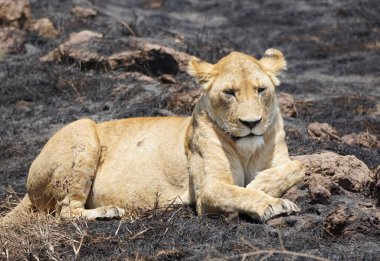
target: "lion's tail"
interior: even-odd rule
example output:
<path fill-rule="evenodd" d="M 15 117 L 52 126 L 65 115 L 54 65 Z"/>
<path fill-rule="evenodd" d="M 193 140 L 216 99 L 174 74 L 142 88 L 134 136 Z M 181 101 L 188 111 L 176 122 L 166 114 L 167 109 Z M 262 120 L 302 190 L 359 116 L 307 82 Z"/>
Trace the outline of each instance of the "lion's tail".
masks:
<path fill-rule="evenodd" d="M 0 224 L 6 224 L 15 223 L 19 220 L 22 215 L 24 215 L 29 211 L 33 209 L 33 206 L 27 193 L 22 200 L 20 202 L 14 209 L 1 219 L 0 220 Z"/>

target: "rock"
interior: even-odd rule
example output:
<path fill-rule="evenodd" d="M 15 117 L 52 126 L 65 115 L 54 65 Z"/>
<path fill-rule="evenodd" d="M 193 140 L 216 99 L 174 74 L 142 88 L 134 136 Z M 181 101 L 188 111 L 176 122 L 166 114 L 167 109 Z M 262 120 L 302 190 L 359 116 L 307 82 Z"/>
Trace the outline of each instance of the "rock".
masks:
<path fill-rule="evenodd" d="M 374 173 L 361 161 L 354 156 L 351 155 L 343 156 L 330 152 L 309 155 L 297 156 L 293 156 L 292 159 L 301 161 L 306 168 L 306 182 L 309 182 L 310 177 L 319 174 L 329 178 L 333 182 L 337 183 L 340 187 L 346 190 L 357 193 L 362 193 L 369 195 L 373 190 L 376 181 Z"/>
<path fill-rule="evenodd" d="M 39 35 L 46 38 L 56 38 L 59 34 L 57 30 L 55 28 L 52 22 L 47 18 L 42 18 L 32 22 L 30 29 L 32 31 L 34 31 Z"/>
<path fill-rule="evenodd" d="M 162 7 L 164 3 L 163 4 L 163 0 L 152 0 L 148 1 L 148 2 L 144 4 L 144 8 L 154 9 L 158 9 Z"/>
<path fill-rule="evenodd" d="M 347 237 L 351 237 L 352 235 L 361 234 L 365 235 L 370 234 L 380 235 L 380 212 L 375 209 L 372 205 L 352 205 L 338 204 L 333 210 L 328 213 L 323 223 L 324 233 L 328 236 L 338 236 L 342 235 Z"/>
<path fill-rule="evenodd" d="M 24 42 L 25 44 L 24 35 L 25 37 L 24 29 L 28 28 L 30 24 L 31 12 L 29 2 L 28 0 L 0 0 L 0 54 L 15 54 L 20 53 L 25 51 Z"/>
<path fill-rule="evenodd" d="M 2 26 L 11 26 L 15 27 L 19 29 L 25 29 L 29 27 L 31 16 L 31 11 L 30 6 L 28 0 L 0 0 L 0 20 Z"/>
<path fill-rule="evenodd" d="M 196 89 L 195 90 L 185 91 L 181 91 L 173 92 L 170 96 L 168 100 L 167 109 L 175 112 L 186 113 L 190 114 L 193 110 L 198 99 L 200 95 L 200 90 Z"/>
<path fill-rule="evenodd" d="M 317 216 L 308 214 L 304 214 L 302 215 L 278 216 L 271 219 L 266 222 L 266 225 L 280 229 L 293 227 L 291 228 L 293 228 L 300 231 L 302 234 L 302 230 L 308 229 L 312 229 L 318 226 L 321 219 Z"/>
<path fill-rule="evenodd" d="M 174 57 L 170 54 L 166 52 L 161 49 L 148 49 L 150 50 L 128 51 L 114 54 L 106 58 L 107 62 L 111 69 L 115 69 L 122 68 L 128 71 L 140 71 L 148 75 L 159 76 L 165 74 L 169 74 L 174 75 L 178 74 L 179 70 L 178 64 Z"/>
<path fill-rule="evenodd" d="M 159 75 L 166 74 L 176 75 L 180 71 L 186 72 L 188 64 L 191 57 L 189 54 L 177 51 L 171 48 L 156 44 L 152 44 L 141 38 L 128 38 L 130 47 L 131 50 L 124 51 L 113 54 L 107 58 L 110 67 L 114 69 L 123 66 L 128 68 L 137 66 L 141 66 L 141 62 L 143 59 L 145 65 L 149 65 L 150 69 L 153 69 L 153 74 Z"/>
<path fill-rule="evenodd" d="M 40 53 L 40 49 L 37 47 L 31 44 L 26 43 L 24 46 L 26 51 L 27 55 L 33 55 L 38 54 Z"/>
<path fill-rule="evenodd" d="M 152 83 L 156 84 L 158 83 L 157 79 L 151 77 L 140 72 L 123 72 L 116 77 L 122 79 L 127 78 L 131 78 L 135 80 L 148 83 Z"/>
<path fill-rule="evenodd" d="M 166 84 L 175 84 L 176 82 L 175 78 L 173 76 L 166 74 L 164 74 L 160 76 L 159 79 L 161 83 Z"/>
<path fill-rule="evenodd" d="M 24 45 L 25 41 L 24 37 L 25 35 L 24 31 L 12 26 L 8 26 L 10 27 L 6 27 L 0 28 L 0 53 L 5 54 L 15 54 L 20 53 L 25 51 L 25 47 Z"/>
<path fill-rule="evenodd" d="M 77 5 L 74 5 L 72 9 L 71 8 L 71 12 L 74 16 L 84 18 L 92 18 L 96 16 L 97 15 L 97 11 L 95 9 L 82 7 Z"/>
<path fill-rule="evenodd" d="M 147 52 L 148 51 L 156 50 L 162 52 L 166 53 L 174 57 L 174 58 L 177 62 L 179 66 L 180 71 L 181 71 L 185 72 L 187 69 L 188 63 L 191 57 L 192 56 L 188 54 L 183 52 L 177 51 L 172 48 L 163 46 L 162 45 L 154 44 L 148 42 L 144 39 L 140 38 L 135 38 L 134 45 L 139 49 Z"/>
<path fill-rule="evenodd" d="M 296 203 L 302 200 L 302 199 L 307 197 L 307 195 L 306 190 L 301 190 L 299 187 L 295 186 L 294 186 L 286 192 L 282 197 L 290 200 Z"/>
<path fill-rule="evenodd" d="M 21 100 L 16 103 L 16 105 L 17 109 L 22 112 L 30 112 L 31 110 L 31 108 L 33 104 L 32 102 L 24 101 L 25 100 Z"/>
<path fill-rule="evenodd" d="M 341 139 L 337 134 L 336 130 L 330 125 L 326 123 L 322 123 L 316 122 L 315 123 L 311 123 L 308 127 L 308 132 L 309 138 L 311 138 L 319 140 L 327 140 L 332 138 L 341 141 Z"/>
<path fill-rule="evenodd" d="M 104 62 L 104 57 L 96 52 L 97 51 L 92 51 L 91 46 L 85 43 L 92 42 L 97 39 L 101 39 L 103 36 L 99 33 L 85 30 L 78 33 L 74 33 L 70 34 L 69 40 L 60 45 L 59 47 L 50 52 L 46 55 L 40 58 L 40 62 L 54 62 L 52 61 L 60 62 L 65 59 L 69 60 L 73 60 L 77 62 L 82 66 L 86 64 L 99 64 Z"/>
<path fill-rule="evenodd" d="M 376 136 L 374 135 L 372 135 L 367 132 L 361 132 L 359 133 L 353 133 L 342 137 L 343 142 L 350 145 L 355 145 L 368 148 L 380 148 L 380 142 Z"/>
<path fill-rule="evenodd" d="M 327 177 L 319 174 L 315 174 L 311 176 L 310 176 L 307 183 L 308 183 L 310 197 L 313 203 L 317 203 L 324 204 L 328 203 L 331 196 L 331 191 L 334 186 L 332 181 Z"/>
<path fill-rule="evenodd" d="M 297 112 L 294 99 L 293 100 L 293 96 L 288 93 L 282 92 L 281 92 L 278 97 L 278 100 L 281 112 L 283 116 L 292 117 L 297 117 Z"/>
<path fill-rule="evenodd" d="M 118 53 L 112 55 L 107 58 L 107 62 L 112 70 L 117 69 L 120 67 L 131 67 L 136 65 L 135 60 L 142 56 L 142 52 L 140 51 L 126 51 Z"/>
<path fill-rule="evenodd" d="M 342 234 L 343 229 L 346 225 L 349 214 L 346 207 L 343 205 L 338 205 L 334 210 L 330 212 L 325 220 L 324 225 L 323 223 L 324 231 L 326 232 L 330 235 L 338 235 Z"/>
<path fill-rule="evenodd" d="M 149 76 L 176 75 L 185 65 L 190 57 L 189 55 L 179 52 L 167 47 L 151 44 L 143 40 L 130 37 L 119 40 L 124 43 L 127 50 L 112 54 L 104 53 L 104 46 L 109 43 L 104 41 L 101 34 L 90 31 L 82 31 L 82 32 L 71 34 L 69 40 L 63 43 L 57 48 L 40 58 L 40 62 L 48 62 L 55 61 L 59 62 L 66 61 L 70 63 L 76 62 L 82 68 L 99 68 L 117 70 L 141 72 Z"/>

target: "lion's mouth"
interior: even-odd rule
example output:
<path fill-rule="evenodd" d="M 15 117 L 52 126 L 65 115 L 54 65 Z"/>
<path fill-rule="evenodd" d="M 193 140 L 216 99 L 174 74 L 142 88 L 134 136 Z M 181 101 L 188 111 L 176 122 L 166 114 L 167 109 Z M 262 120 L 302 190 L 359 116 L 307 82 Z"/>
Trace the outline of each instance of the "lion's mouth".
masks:
<path fill-rule="evenodd" d="M 249 138 L 260 137 L 264 135 L 259 135 L 251 133 L 247 134 L 249 135 L 241 136 L 233 136 L 231 137 L 235 140 L 238 140 L 246 138 Z"/>

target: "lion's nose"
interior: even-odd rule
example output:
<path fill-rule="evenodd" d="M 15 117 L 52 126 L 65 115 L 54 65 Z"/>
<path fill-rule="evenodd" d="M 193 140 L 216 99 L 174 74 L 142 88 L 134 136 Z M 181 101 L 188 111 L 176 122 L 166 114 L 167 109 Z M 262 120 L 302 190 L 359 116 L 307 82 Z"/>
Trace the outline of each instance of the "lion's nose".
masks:
<path fill-rule="evenodd" d="M 260 119 L 250 120 L 251 121 L 239 119 L 240 122 L 244 125 L 251 129 L 255 127 L 262 119 L 263 118 L 258 118 Z"/>

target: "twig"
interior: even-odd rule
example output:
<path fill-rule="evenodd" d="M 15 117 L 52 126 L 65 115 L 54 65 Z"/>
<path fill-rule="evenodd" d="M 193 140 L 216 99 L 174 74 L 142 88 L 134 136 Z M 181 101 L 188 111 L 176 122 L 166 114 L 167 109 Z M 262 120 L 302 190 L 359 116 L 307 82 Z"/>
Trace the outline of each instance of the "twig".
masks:
<path fill-rule="evenodd" d="M 78 248 L 77 249 L 72 241 L 72 245 L 71 243 L 75 256 L 75 260 L 77 260 L 78 256 L 82 246 L 84 238 L 85 235 L 82 235 Z"/>
<path fill-rule="evenodd" d="M 331 261 L 331 260 L 316 256 L 315 255 L 302 253 L 285 250 L 257 250 L 259 251 L 245 253 L 243 254 L 236 255 L 220 258 L 215 258 L 210 260 L 230 260 L 238 258 L 244 258 L 252 256 L 256 256 L 266 254 L 266 255 L 271 254 L 289 255 L 292 256 L 303 257 L 307 258 L 311 260 L 326 261 Z"/>
<path fill-rule="evenodd" d="M 7 248 L 5 248 L 6 261 L 7 260 L 9 260 L 9 252 Z"/>
<path fill-rule="evenodd" d="M 80 240 L 79 245 L 76 249 L 74 242 L 76 241 L 74 240 L 73 239 L 71 243 L 75 256 L 75 258 L 73 259 L 77 260 L 78 256 L 82 246 L 84 238 L 87 234 L 86 231 L 85 231 L 79 226 L 75 220 L 72 220 L 71 223 L 76 229 L 78 234 L 81 235 L 81 239 Z M 87 226 L 87 224 L 85 221 L 85 225 Z"/>
<path fill-rule="evenodd" d="M 125 226 L 128 232 L 132 235 L 133 233 L 128 227 L 127 225 Z"/>
<path fill-rule="evenodd" d="M 120 220 L 119 224 L 116 231 L 115 230 L 114 236 L 116 236 L 117 235 L 119 230 L 121 226 L 122 220 Z"/>
<path fill-rule="evenodd" d="M 245 238 L 243 237 L 242 236 L 241 241 L 251 248 L 251 249 L 256 251 L 256 250 L 260 249 L 259 248 L 255 246 Z"/>
<path fill-rule="evenodd" d="M 272 251 L 270 252 L 261 258 L 259 261 L 263 261 L 267 259 L 273 255 L 273 252 Z"/>
<path fill-rule="evenodd" d="M 130 239 L 134 239 L 139 236 L 151 229 L 153 228 L 150 227 L 144 230 L 139 232 L 130 238 Z"/>
<path fill-rule="evenodd" d="M 277 230 L 278 234 L 279 241 L 281 248 L 281 250 L 286 250 L 284 244 L 282 236 L 280 230 Z"/>
<path fill-rule="evenodd" d="M 55 261 L 58 261 L 58 259 L 53 256 L 48 250 L 47 253 L 47 254 L 49 258 Z"/>
<path fill-rule="evenodd" d="M 180 208 L 179 208 L 175 211 L 174 212 L 170 218 L 168 220 L 169 223 L 173 218 L 182 208 L 181 206 Z"/>
<path fill-rule="evenodd" d="M 325 133 L 331 136 L 331 137 L 336 139 L 337 140 L 342 142 L 344 140 L 342 138 L 330 132 L 325 132 L 324 130 Z"/>

